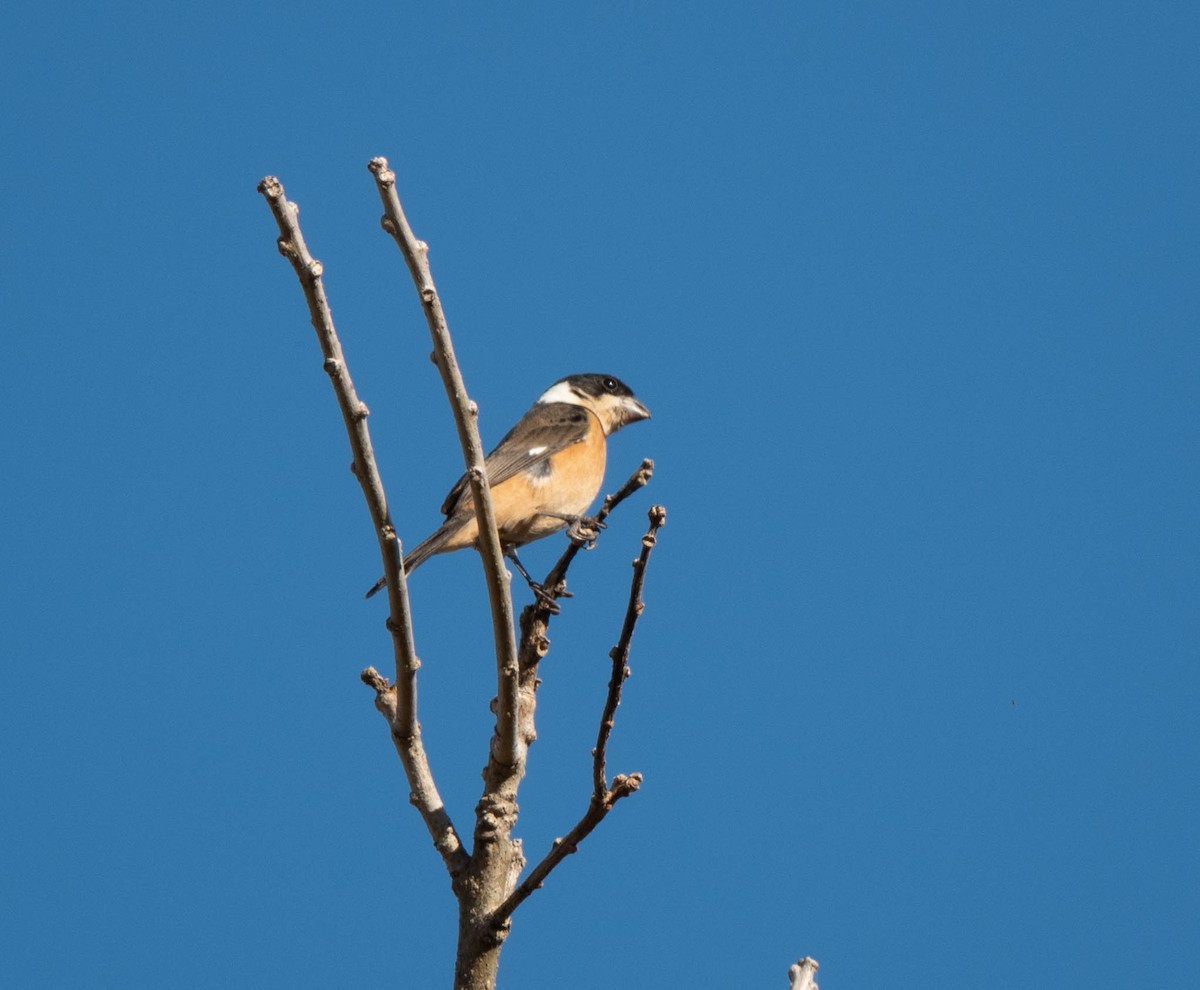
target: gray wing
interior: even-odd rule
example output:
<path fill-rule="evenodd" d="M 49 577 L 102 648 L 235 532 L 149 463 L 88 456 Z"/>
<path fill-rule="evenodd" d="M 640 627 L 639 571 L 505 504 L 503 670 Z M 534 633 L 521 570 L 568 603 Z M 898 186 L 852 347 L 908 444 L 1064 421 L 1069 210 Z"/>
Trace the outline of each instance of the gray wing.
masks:
<path fill-rule="evenodd" d="M 529 470 L 563 449 L 586 438 L 589 428 L 589 413 L 583 407 L 569 403 L 543 403 L 535 406 L 527 413 L 486 457 L 485 462 L 489 483 L 493 487 L 522 472 Z M 441 508 L 442 513 L 448 517 L 454 513 L 469 490 L 468 478 L 464 474 L 449 492 Z"/>

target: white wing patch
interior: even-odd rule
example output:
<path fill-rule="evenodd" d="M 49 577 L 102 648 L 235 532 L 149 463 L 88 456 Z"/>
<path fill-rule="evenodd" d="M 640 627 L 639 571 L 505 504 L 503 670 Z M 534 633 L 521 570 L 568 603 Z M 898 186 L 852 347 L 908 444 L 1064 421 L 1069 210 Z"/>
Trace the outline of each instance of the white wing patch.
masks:
<path fill-rule="evenodd" d="M 535 488 L 544 485 L 550 480 L 553 473 L 549 457 L 538 461 L 530 466 L 527 476 Z M 550 448 L 546 446 L 541 446 L 530 449 L 529 453 L 531 457 L 536 457 Z"/>

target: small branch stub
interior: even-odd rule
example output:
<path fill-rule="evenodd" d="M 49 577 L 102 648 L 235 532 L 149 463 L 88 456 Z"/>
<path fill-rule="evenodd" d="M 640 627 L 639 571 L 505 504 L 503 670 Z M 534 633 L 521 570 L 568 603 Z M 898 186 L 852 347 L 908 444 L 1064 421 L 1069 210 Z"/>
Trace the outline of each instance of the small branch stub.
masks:
<path fill-rule="evenodd" d="M 820 990 L 815 978 L 819 963 L 811 957 L 804 957 L 789 968 L 790 990 Z"/>

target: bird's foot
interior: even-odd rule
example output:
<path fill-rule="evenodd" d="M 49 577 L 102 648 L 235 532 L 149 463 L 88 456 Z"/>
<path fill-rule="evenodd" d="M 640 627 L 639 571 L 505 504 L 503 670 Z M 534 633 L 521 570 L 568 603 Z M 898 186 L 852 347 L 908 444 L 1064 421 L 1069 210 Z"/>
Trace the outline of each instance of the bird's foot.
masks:
<path fill-rule="evenodd" d="M 567 523 L 566 534 L 573 544 L 589 550 L 594 547 L 598 538 L 600 531 L 606 528 L 606 524 L 596 517 L 581 515 L 567 515 L 547 512 L 546 515 L 561 519 Z"/>
<path fill-rule="evenodd" d="M 569 522 L 567 529 L 567 536 L 571 541 L 587 550 L 592 549 L 596 544 L 600 531 L 606 528 L 606 524 L 594 516 L 579 516 Z"/>
<path fill-rule="evenodd" d="M 561 613 L 561 608 L 557 602 L 557 596 L 545 588 L 542 584 L 531 580 L 528 585 L 542 607 L 551 615 L 557 615 Z M 561 597 L 571 597 L 570 593 L 564 593 Z"/>

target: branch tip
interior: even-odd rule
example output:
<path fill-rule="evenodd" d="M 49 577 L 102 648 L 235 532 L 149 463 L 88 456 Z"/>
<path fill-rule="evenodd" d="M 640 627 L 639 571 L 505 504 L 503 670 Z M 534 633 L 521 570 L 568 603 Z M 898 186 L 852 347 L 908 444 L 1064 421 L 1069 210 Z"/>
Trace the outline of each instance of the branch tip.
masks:
<path fill-rule="evenodd" d="M 387 158 L 382 156 L 378 156 L 369 160 L 368 167 L 369 171 L 375 176 L 377 182 L 385 186 L 395 185 L 395 174 L 389 167 Z"/>
<path fill-rule="evenodd" d="M 261 180 L 257 185 L 257 191 L 262 195 L 272 200 L 277 200 L 283 196 L 284 192 L 282 184 L 276 176 L 268 175 Z"/>
<path fill-rule="evenodd" d="M 619 774 L 614 777 L 612 784 L 608 791 L 608 801 L 609 805 L 638 791 L 643 781 L 643 776 L 639 771 L 628 775 Z"/>
<path fill-rule="evenodd" d="M 819 967 L 819 963 L 811 957 L 804 957 L 790 967 L 788 973 L 790 986 L 790 990 L 818 990 L 818 985 L 815 980 L 816 972 Z"/>

